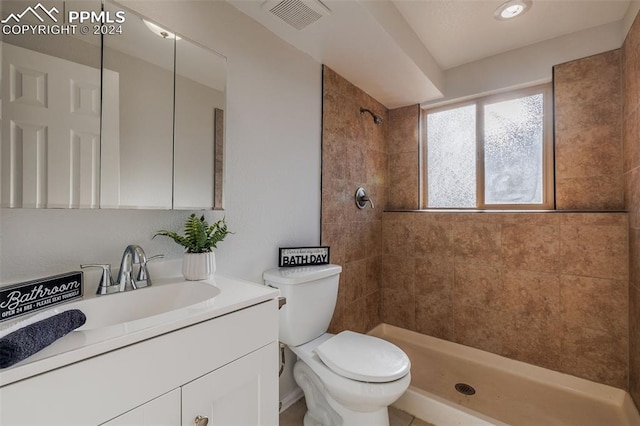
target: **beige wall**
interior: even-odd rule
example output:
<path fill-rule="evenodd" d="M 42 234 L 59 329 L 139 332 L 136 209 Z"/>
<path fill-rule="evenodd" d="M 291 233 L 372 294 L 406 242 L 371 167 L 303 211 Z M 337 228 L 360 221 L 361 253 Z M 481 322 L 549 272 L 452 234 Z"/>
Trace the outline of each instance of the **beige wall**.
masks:
<path fill-rule="evenodd" d="M 630 375 L 629 387 L 630 392 L 636 403 L 640 407 L 640 15 L 638 15 L 628 34 L 622 50 L 623 119 L 624 165 L 625 191 L 625 206 L 629 213 L 630 284 L 629 289 L 630 315 L 629 353 Z"/>

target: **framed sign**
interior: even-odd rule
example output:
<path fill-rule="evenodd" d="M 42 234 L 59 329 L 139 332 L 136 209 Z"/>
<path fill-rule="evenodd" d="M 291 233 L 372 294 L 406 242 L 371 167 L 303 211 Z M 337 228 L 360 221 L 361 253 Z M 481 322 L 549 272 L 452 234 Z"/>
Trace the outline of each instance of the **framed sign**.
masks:
<path fill-rule="evenodd" d="M 6 320 L 23 315 L 29 314 L 44 309 L 82 297 L 83 293 L 83 272 L 77 271 L 13 285 L 0 288 L 0 321 Z"/>
<path fill-rule="evenodd" d="M 317 247 L 301 247 L 279 248 L 279 267 L 290 267 L 327 264 L 329 263 L 330 246 L 319 246 Z"/>

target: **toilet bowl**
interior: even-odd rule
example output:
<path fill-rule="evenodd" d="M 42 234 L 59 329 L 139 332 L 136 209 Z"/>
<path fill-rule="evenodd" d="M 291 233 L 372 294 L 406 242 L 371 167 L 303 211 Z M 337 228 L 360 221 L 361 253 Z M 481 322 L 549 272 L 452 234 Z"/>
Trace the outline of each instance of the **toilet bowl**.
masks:
<path fill-rule="evenodd" d="M 398 399 L 406 390 L 410 383 L 410 364 L 404 352 L 400 351 L 405 358 L 403 368 L 398 369 L 384 363 L 377 366 L 375 376 L 369 378 L 377 381 L 355 380 L 342 374 L 356 375 L 360 373 L 349 370 L 338 373 L 323 361 L 316 351 L 324 343 L 336 337 L 342 337 L 350 334 L 372 339 L 383 347 L 387 342 L 383 340 L 347 331 L 336 336 L 326 333 L 310 342 L 300 346 L 290 348 L 298 358 L 294 371 L 294 378 L 307 397 L 308 412 L 305 416 L 305 426 L 328 425 L 381 425 L 389 425 L 387 407 Z M 346 347 L 343 355 L 347 357 L 355 355 Z M 390 343 L 389 350 L 393 353 L 400 350 Z M 379 354 L 385 350 L 381 348 Z M 312 395 L 310 402 L 308 395 Z"/>
<path fill-rule="evenodd" d="M 361 426 L 389 426 L 388 406 L 400 397 L 410 385 L 410 361 L 406 354 L 399 348 L 391 343 L 375 337 L 349 331 L 344 331 L 335 335 L 326 333 L 335 307 L 339 278 L 341 267 L 336 265 L 293 268 L 277 268 L 267 271 L 263 275 L 266 284 L 278 288 L 287 301 L 280 312 L 280 340 L 287 345 L 298 358 L 294 368 L 294 379 L 304 392 L 308 409 L 304 422 L 304 426 Z"/>

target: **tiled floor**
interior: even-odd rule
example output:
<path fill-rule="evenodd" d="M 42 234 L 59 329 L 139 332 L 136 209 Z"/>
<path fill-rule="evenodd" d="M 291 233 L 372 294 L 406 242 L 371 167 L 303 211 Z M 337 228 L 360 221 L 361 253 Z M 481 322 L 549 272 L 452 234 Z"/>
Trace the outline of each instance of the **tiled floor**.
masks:
<path fill-rule="evenodd" d="M 279 425 L 282 426 L 302 426 L 303 422 L 303 418 L 306 411 L 306 407 L 304 398 L 294 404 L 287 410 L 280 414 Z M 389 414 L 390 426 L 435 426 L 418 419 L 405 412 L 389 407 Z"/>

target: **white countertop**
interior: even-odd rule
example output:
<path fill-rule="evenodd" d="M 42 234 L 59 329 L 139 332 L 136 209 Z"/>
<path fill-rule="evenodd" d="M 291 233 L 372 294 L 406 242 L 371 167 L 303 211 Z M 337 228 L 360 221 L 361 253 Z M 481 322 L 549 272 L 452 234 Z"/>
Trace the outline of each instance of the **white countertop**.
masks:
<path fill-rule="evenodd" d="M 0 387 L 5 385 L 107 352 L 170 332 L 272 299 L 279 295 L 278 290 L 270 287 L 215 274 L 214 278 L 201 282 L 217 287 L 221 292 L 213 298 L 188 307 L 125 323 L 117 324 L 103 328 L 83 331 L 79 330 L 73 331 L 36 354 L 8 368 L 0 370 Z M 181 277 L 154 279 L 154 286 L 174 284 L 185 280 Z M 88 285 L 85 289 L 85 298 L 95 298 Z M 65 304 L 55 307 L 64 310 Z M 131 292 L 145 292 L 145 288 Z M 107 298 L 111 295 L 99 296 Z"/>

